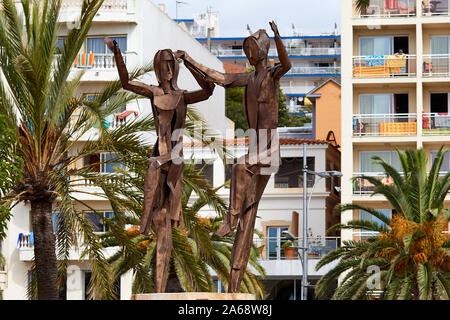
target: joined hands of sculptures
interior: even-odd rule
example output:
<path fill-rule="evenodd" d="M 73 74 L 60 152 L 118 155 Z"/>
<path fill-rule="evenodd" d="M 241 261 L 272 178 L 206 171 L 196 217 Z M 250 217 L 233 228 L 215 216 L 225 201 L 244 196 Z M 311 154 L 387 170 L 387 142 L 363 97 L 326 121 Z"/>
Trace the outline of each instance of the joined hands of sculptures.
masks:
<path fill-rule="evenodd" d="M 248 126 L 257 133 L 249 138 L 249 149 L 247 154 L 233 165 L 230 190 L 230 205 L 228 214 L 217 232 L 218 236 L 231 236 L 239 220 L 239 223 L 232 251 L 230 277 L 228 287 L 228 293 L 240 293 L 240 285 L 247 266 L 253 239 L 254 228 L 258 205 L 271 174 L 277 171 L 280 161 L 278 136 L 276 132 L 278 125 L 279 80 L 292 67 L 277 27 L 273 20 L 270 24 L 273 33 L 280 61 L 273 66 L 269 65 L 268 56 L 270 45 L 270 39 L 265 30 L 261 29 L 245 39 L 243 43 L 244 51 L 251 65 L 256 69 L 252 72 L 229 74 L 224 74 L 209 68 L 195 61 L 185 51 L 178 51 L 174 54 L 183 60 L 187 68 L 193 73 L 202 74 L 207 81 L 217 84 L 226 88 L 245 87 L 244 106 L 244 112 Z M 278 164 L 273 169 L 273 159 Z"/>
<path fill-rule="evenodd" d="M 183 161 L 183 136 L 178 129 L 183 129 L 185 124 L 187 105 L 208 99 L 212 95 L 215 85 L 211 82 L 207 82 L 197 70 L 190 70 L 192 74 L 202 89 L 190 92 L 177 88 L 177 81 L 179 69 L 176 55 L 169 49 L 159 50 L 155 55 L 153 65 L 159 86 L 150 85 L 137 81 L 129 81 L 128 72 L 118 45 L 115 41 L 105 38 L 105 42 L 114 55 L 120 79 L 124 89 L 141 95 L 150 98 L 156 131 L 158 138 L 154 146 L 144 181 L 144 203 L 140 229 L 141 234 L 148 235 L 152 224 L 154 222 L 157 238 L 156 252 L 155 293 L 161 293 L 165 292 L 172 245 L 172 227 L 184 227 L 181 204 L 184 162 Z M 173 161 L 175 152 L 177 161 Z"/>

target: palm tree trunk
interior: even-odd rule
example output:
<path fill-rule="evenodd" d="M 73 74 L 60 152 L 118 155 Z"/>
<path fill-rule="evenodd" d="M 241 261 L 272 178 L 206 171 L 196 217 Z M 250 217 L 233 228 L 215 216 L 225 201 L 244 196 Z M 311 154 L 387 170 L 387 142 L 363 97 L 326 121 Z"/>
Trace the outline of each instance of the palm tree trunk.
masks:
<path fill-rule="evenodd" d="M 37 296 L 39 300 L 58 300 L 57 267 L 57 263 L 55 251 L 55 238 L 52 225 L 52 203 L 49 198 L 36 200 L 31 201 L 31 212 L 34 237 L 34 252 L 37 281 L 37 288 L 38 292 Z"/>

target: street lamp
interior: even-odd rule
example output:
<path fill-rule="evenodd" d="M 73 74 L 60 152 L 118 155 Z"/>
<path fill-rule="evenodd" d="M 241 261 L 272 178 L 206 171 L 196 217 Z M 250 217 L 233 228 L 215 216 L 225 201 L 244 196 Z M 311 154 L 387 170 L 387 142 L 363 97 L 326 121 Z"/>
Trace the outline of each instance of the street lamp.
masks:
<path fill-rule="evenodd" d="M 301 257 L 303 276 L 302 274 L 301 295 L 301 300 L 307 300 L 307 292 L 309 283 L 307 279 L 308 275 L 308 241 L 307 237 L 308 223 L 308 210 L 309 206 L 312 196 L 316 184 L 320 179 L 314 181 L 314 184 L 309 196 L 309 201 L 307 198 L 307 175 L 309 174 L 316 175 L 322 178 L 340 177 L 343 174 L 339 171 L 333 171 L 317 172 L 307 169 L 306 143 L 303 144 L 303 211 L 303 222 L 302 247 L 296 247 L 300 255 L 299 248 L 303 251 Z M 284 231 L 283 234 L 289 239 L 295 240 L 295 237 L 289 232 Z"/>

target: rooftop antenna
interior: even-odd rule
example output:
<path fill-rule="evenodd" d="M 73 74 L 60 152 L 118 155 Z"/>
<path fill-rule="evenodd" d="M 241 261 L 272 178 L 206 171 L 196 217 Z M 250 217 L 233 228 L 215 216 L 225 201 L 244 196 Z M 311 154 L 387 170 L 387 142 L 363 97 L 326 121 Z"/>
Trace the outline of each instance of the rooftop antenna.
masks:
<path fill-rule="evenodd" d="M 177 0 L 176 3 L 176 19 L 178 19 L 178 8 L 179 4 L 188 4 L 188 3 L 183 1 L 179 1 Z"/>
<path fill-rule="evenodd" d="M 249 25 L 247 23 L 247 29 L 250 35 L 252 35 L 253 34 L 252 30 L 251 30 Z"/>
<path fill-rule="evenodd" d="M 292 35 L 295 36 L 297 35 L 295 28 L 295 26 L 292 22 L 291 27 L 292 31 Z"/>

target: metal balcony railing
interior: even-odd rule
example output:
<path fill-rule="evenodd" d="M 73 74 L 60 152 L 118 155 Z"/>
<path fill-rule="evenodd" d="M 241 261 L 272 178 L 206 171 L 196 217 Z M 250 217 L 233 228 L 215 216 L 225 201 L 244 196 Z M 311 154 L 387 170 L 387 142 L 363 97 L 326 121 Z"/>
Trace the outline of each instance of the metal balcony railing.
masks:
<path fill-rule="evenodd" d="M 361 11 L 357 16 L 359 18 L 383 18 L 406 17 L 412 17 L 416 16 L 416 0 L 370 0 L 369 6 Z"/>
<path fill-rule="evenodd" d="M 381 136 L 413 136 L 417 135 L 417 131 L 416 114 L 410 113 L 404 114 L 399 113 L 395 114 L 359 114 L 353 115 L 352 128 L 354 137 Z"/>
<path fill-rule="evenodd" d="M 281 237 L 266 237 L 254 241 L 254 245 L 258 248 L 260 256 L 259 257 L 260 260 L 299 260 L 300 258 L 295 248 L 287 249 L 293 251 L 291 256 L 290 252 L 286 252 L 282 246 L 288 239 Z M 309 259 L 319 259 L 321 258 L 330 252 L 338 248 L 340 244 L 340 237 L 312 237 L 308 239 L 308 253 Z M 295 246 L 302 246 L 302 238 L 297 238 L 292 245 Z"/>
<path fill-rule="evenodd" d="M 128 114 L 123 116 L 123 117 L 119 116 L 123 113 L 115 114 L 109 119 L 105 119 L 102 123 L 104 127 L 111 129 L 115 129 L 127 123 L 127 121 L 131 121 L 136 118 L 137 114 L 137 112 L 131 111 L 132 112 L 127 112 Z M 78 120 L 79 119 L 79 115 L 75 114 L 71 116 L 71 120 L 69 126 L 69 128 L 73 128 Z"/>
<path fill-rule="evenodd" d="M 450 54 L 429 54 L 427 55 L 423 55 L 423 75 L 426 77 L 441 77 L 450 75 Z"/>
<path fill-rule="evenodd" d="M 367 180 L 359 177 L 363 175 L 366 176 L 373 177 L 381 181 L 385 185 L 393 185 L 394 182 L 392 178 L 387 176 L 386 172 L 362 172 L 358 173 L 353 173 L 353 195 L 369 195 L 373 193 L 375 186 Z M 444 177 L 448 172 L 441 171 L 439 173 L 439 177 Z M 400 173 L 402 176 L 403 174 L 401 171 Z"/>
<path fill-rule="evenodd" d="M 423 2 L 422 8 L 423 16 L 430 16 L 445 15 L 449 15 L 449 0 L 445 0 L 433 1 L 428 0 Z"/>
<path fill-rule="evenodd" d="M 353 181 L 353 195 L 365 195 L 372 194 L 375 188 L 375 186 L 371 183 L 365 179 L 361 178 L 356 178 L 359 176 L 363 175 L 377 178 L 377 179 L 382 181 L 383 184 L 389 185 L 393 183 L 392 178 L 387 177 L 386 173 L 380 172 L 367 172 L 363 173 L 353 173 L 353 177 L 356 177 Z"/>
<path fill-rule="evenodd" d="M 398 54 L 394 54 L 392 55 L 366 56 L 357 56 L 353 57 L 353 78 L 386 78 L 403 76 L 416 77 L 416 55 Z"/>
<path fill-rule="evenodd" d="M 280 86 L 280 88 L 283 92 L 285 94 L 294 94 L 307 93 L 314 89 L 317 86 L 311 85 L 306 85 L 302 86 Z"/>
<path fill-rule="evenodd" d="M 423 135 L 450 135 L 450 115 L 447 113 L 424 113 L 422 119 L 422 131 Z"/>
<path fill-rule="evenodd" d="M 296 75 L 318 75 L 318 76 L 322 75 L 335 74 L 337 75 L 341 73 L 341 68 L 340 66 L 332 67 L 299 67 L 293 66 L 287 73 L 287 74 Z"/>
<path fill-rule="evenodd" d="M 99 10 L 127 10 L 128 4 L 128 0 L 104 0 L 103 4 Z M 81 9 L 84 0 L 63 0 L 61 4 L 61 10 L 66 10 Z"/>
<path fill-rule="evenodd" d="M 341 48 L 297 48 L 288 47 L 286 48 L 288 55 L 293 56 L 320 56 L 333 55 L 333 56 L 341 54 Z M 246 57 L 245 53 L 243 49 L 231 49 L 211 48 L 211 52 L 215 55 L 219 57 Z M 277 56 L 278 54 L 276 47 L 269 50 L 269 56 Z"/>

